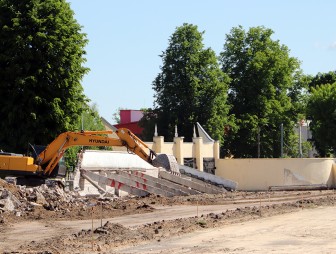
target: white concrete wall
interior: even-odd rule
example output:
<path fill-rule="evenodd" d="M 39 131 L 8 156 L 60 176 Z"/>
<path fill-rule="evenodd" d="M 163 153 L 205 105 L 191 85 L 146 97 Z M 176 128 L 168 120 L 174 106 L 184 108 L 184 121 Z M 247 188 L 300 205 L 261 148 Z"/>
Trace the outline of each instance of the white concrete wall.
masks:
<path fill-rule="evenodd" d="M 186 158 L 190 158 L 194 157 L 193 150 L 193 143 L 191 142 L 187 142 L 189 143 L 184 143 L 183 146 L 184 157 Z"/>
<path fill-rule="evenodd" d="M 134 169 L 143 170 L 156 169 L 152 165 L 142 159 L 138 156 L 124 151 L 113 151 L 91 150 L 86 150 L 82 155 L 80 166 L 83 169 L 90 170 L 113 169 Z"/>
<path fill-rule="evenodd" d="M 199 137 L 193 138 L 193 142 L 184 142 L 183 137 L 175 137 L 173 142 L 165 142 L 163 136 L 156 136 L 153 138 L 153 142 L 145 142 L 148 147 L 157 153 L 161 153 L 170 154 L 174 155 L 176 158 L 178 163 L 183 165 L 184 158 L 196 158 L 197 169 L 203 172 L 203 158 L 212 158 L 219 159 L 219 141 L 211 142 L 203 142 L 203 138 Z"/>
<path fill-rule="evenodd" d="M 216 160 L 216 175 L 228 179 L 238 182 L 238 190 L 254 191 L 259 190 L 267 190 L 272 186 L 308 185 L 311 184 L 325 184 L 329 187 L 335 187 L 335 160 L 331 158 L 286 158 L 282 159 L 220 159 Z"/>
<path fill-rule="evenodd" d="M 203 143 L 203 147 L 202 149 L 203 153 L 203 157 L 214 157 L 214 143 Z"/>
<path fill-rule="evenodd" d="M 172 142 L 165 142 L 163 146 L 161 146 L 161 150 L 160 153 L 169 154 L 174 154 L 174 143 Z"/>

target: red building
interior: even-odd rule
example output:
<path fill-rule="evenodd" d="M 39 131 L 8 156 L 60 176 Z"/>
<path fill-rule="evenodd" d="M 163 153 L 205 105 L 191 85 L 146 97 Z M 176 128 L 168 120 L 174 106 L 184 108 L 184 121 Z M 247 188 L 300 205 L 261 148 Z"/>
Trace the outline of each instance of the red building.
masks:
<path fill-rule="evenodd" d="M 143 112 L 140 110 L 120 110 L 120 123 L 113 126 L 117 128 L 117 129 L 122 128 L 126 128 L 133 132 L 133 133 L 139 137 L 141 137 L 141 135 L 143 130 L 144 129 L 140 127 L 139 128 L 138 123 L 143 116 Z"/>

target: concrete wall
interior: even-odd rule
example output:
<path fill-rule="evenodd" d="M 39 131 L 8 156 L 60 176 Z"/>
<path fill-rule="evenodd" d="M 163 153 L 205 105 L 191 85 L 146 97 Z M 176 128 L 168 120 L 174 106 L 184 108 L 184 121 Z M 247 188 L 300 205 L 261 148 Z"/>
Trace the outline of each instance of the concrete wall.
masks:
<path fill-rule="evenodd" d="M 177 162 L 182 165 L 184 165 L 184 158 L 196 158 L 197 169 L 203 172 L 203 158 L 212 158 L 219 159 L 219 141 L 211 142 L 203 142 L 203 138 L 199 137 L 193 138 L 193 142 L 184 142 L 183 137 L 175 137 L 173 142 L 165 142 L 163 136 L 156 136 L 153 138 L 153 142 L 145 142 L 148 147 L 157 153 L 161 153 L 172 154 L 176 157 Z"/>
<path fill-rule="evenodd" d="M 125 170 L 129 169 L 144 170 L 155 169 L 155 167 L 142 159 L 138 156 L 134 154 L 129 153 L 125 151 L 112 151 L 90 150 L 86 150 L 81 154 L 80 168 L 88 170 L 99 170 L 104 169 L 106 170 L 111 169 L 113 170 L 118 169 Z"/>
<path fill-rule="evenodd" d="M 173 154 L 176 158 L 178 163 L 184 165 L 184 158 L 196 158 L 196 166 L 198 170 L 203 171 L 203 158 L 215 158 L 216 175 L 234 181 L 238 183 L 238 190 L 256 191 L 257 190 L 268 190 L 270 186 L 283 186 L 298 185 L 321 184 L 325 184 L 329 187 L 336 188 L 336 167 L 335 160 L 331 158 L 306 158 L 262 159 L 219 159 L 219 142 L 206 142 L 200 137 L 193 138 L 193 142 L 184 142 L 183 137 L 175 137 L 173 142 L 165 142 L 163 136 L 155 136 L 152 142 L 146 142 L 146 145 L 157 153 L 162 153 Z M 125 148 L 117 148 L 116 150 Z"/>
<path fill-rule="evenodd" d="M 308 185 L 313 184 L 325 184 L 329 187 L 335 187 L 335 173 L 336 168 L 334 159 L 330 158 L 286 158 L 282 159 L 220 159 L 216 160 L 216 175 L 228 179 L 238 182 L 238 190 L 256 191 L 259 190 L 267 190 L 272 186 Z"/>
<path fill-rule="evenodd" d="M 174 138 L 174 142 L 164 142 L 164 136 L 154 137 L 154 141 L 151 143 L 146 142 L 147 145 L 157 153 L 164 153 L 173 154 L 176 158 L 178 163 L 183 165 L 184 158 L 196 158 L 197 169 L 203 172 L 203 158 L 210 157 L 215 157 L 216 175 L 226 179 L 234 181 L 238 183 L 238 190 L 254 191 L 261 190 L 267 190 L 272 186 L 308 185 L 315 184 L 325 184 L 329 187 L 336 188 L 336 168 L 335 159 L 331 158 L 299 158 L 265 159 L 219 159 L 219 142 L 204 142 L 201 137 L 193 138 L 193 142 L 184 142 L 182 137 L 178 137 Z"/>

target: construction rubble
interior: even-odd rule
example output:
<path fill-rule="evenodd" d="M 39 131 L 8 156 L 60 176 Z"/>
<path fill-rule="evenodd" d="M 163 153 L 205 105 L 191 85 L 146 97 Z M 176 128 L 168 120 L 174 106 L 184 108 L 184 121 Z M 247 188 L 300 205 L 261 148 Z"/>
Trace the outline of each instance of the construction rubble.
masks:
<path fill-rule="evenodd" d="M 107 197 L 87 196 L 81 196 L 78 191 L 68 191 L 58 184 L 50 185 L 44 184 L 37 187 L 31 187 L 15 185 L 0 178 L 0 225 L 4 224 L 8 225 L 23 220 L 51 220 L 66 219 L 81 220 L 90 218 L 110 217 L 131 214 L 139 214 L 152 211 L 152 207 L 148 206 L 143 198 L 131 196 L 120 197 L 112 196 Z M 152 198 L 157 198 L 153 196 Z"/>
<path fill-rule="evenodd" d="M 50 187 L 45 184 L 37 187 L 29 187 L 17 185 L 17 186 L 12 185 L 1 179 L 0 180 L 0 213 L 4 213 L 9 212 L 13 213 L 17 216 L 22 216 L 32 211 L 36 207 L 42 207 L 47 210 L 54 211 L 60 211 L 58 212 L 66 211 L 69 204 L 73 205 L 75 203 L 82 203 L 83 199 L 78 199 L 78 195 L 74 192 L 65 192 L 62 187 L 56 184 Z"/>

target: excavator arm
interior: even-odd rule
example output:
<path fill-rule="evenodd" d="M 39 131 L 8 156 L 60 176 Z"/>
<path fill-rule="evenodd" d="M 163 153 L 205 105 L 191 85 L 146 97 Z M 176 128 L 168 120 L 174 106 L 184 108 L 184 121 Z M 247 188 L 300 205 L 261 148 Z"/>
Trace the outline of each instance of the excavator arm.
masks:
<path fill-rule="evenodd" d="M 61 134 L 51 143 L 47 146 L 45 150 L 40 153 L 36 159 L 35 164 L 39 165 L 40 171 L 43 175 L 48 176 L 53 172 L 59 161 L 62 157 L 67 148 L 74 146 L 117 146 L 119 147 L 124 146 L 130 151 L 136 154 L 147 162 L 151 163 L 156 156 L 155 152 L 148 148 L 148 146 L 129 130 L 124 128 L 119 129 L 115 132 L 119 138 L 111 138 L 106 135 L 112 134 L 112 131 L 92 131 L 70 132 L 66 132 Z"/>

